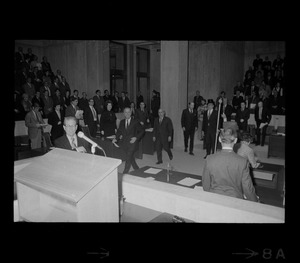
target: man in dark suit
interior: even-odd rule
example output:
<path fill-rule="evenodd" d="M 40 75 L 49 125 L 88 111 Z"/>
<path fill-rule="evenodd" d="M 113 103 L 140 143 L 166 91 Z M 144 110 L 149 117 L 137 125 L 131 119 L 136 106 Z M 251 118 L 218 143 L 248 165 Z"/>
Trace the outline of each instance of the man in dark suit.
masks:
<path fill-rule="evenodd" d="M 196 92 L 196 96 L 194 96 L 194 101 L 193 99 L 194 105 L 194 109 L 195 107 L 196 111 L 201 104 L 201 100 L 202 102 L 203 98 L 200 94 L 200 92 L 198 89 Z"/>
<path fill-rule="evenodd" d="M 263 102 L 261 99 L 258 103 L 257 107 L 255 108 L 255 112 L 256 130 L 256 134 L 257 138 L 256 141 L 256 145 L 259 145 L 261 141 L 261 146 L 265 146 L 264 145 L 267 127 L 271 120 L 272 116 L 269 109 L 263 106 Z M 261 132 L 262 134 L 262 140 L 260 140 Z"/>
<path fill-rule="evenodd" d="M 144 135 L 145 131 L 140 124 L 138 120 L 131 118 L 131 109 L 128 107 L 126 107 L 123 112 L 126 119 L 122 119 L 120 123 L 116 134 L 116 138 L 113 139 L 113 143 L 118 143 L 122 150 L 126 153 L 125 166 L 123 173 L 124 174 L 128 173 L 132 165 L 134 170 L 139 169 L 139 168 L 135 160 L 134 154 L 138 147 L 138 144 L 143 135 Z"/>
<path fill-rule="evenodd" d="M 241 104 L 240 109 L 238 109 L 236 114 L 235 121 L 236 121 L 239 128 L 240 132 L 247 132 L 248 126 L 248 120 L 250 117 L 250 110 L 245 107 L 246 106 L 245 101 L 242 101 Z"/>
<path fill-rule="evenodd" d="M 185 150 L 183 151 L 187 152 L 188 145 L 188 141 L 190 140 L 189 147 L 189 153 L 190 155 L 194 155 L 193 151 L 194 143 L 194 136 L 195 132 L 198 128 L 198 123 L 197 112 L 194 108 L 194 102 L 189 102 L 188 107 L 188 108 L 183 110 L 181 118 L 181 124 L 184 134 L 184 144 Z"/>
<path fill-rule="evenodd" d="M 207 156 L 214 153 L 214 149 L 217 129 L 217 122 L 218 114 L 217 110 L 214 110 L 214 104 L 213 100 L 208 100 L 208 107 L 207 111 L 204 112 L 203 119 L 202 131 L 204 132 L 205 140 L 204 142 L 206 146 L 206 151 L 207 153 L 204 158 L 205 160 Z"/>
<path fill-rule="evenodd" d="M 90 134 L 92 137 L 96 137 L 97 133 L 97 123 L 98 125 L 97 113 L 94 107 L 94 102 L 93 98 L 91 98 L 88 100 L 89 106 L 84 109 L 84 113 L 83 117 L 85 125 L 87 125 L 89 129 Z"/>
<path fill-rule="evenodd" d="M 54 103 L 54 111 L 51 112 L 48 117 L 48 122 L 51 126 L 52 124 L 51 133 L 51 139 L 53 144 L 56 139 L 64 135 L 64 131 L 63 127 L 64 119 L 63 113 L 61 110 L 61 106 L 59 102 L 58 101 L 55 105 Z"/>
<path fill-rule="evenodd" d="M 220 128 L 222 128 L 224 122 L 229 122 L 231 121 L 231 117 L 233 110 L 231 105 L 229 103 L 228 105 L 228 100 L 225 96 L 222 100 L 224 101 L 221 104 L 220 112 L 220 116 L 222 117 L 220 120 Z"/>
<path fill-rule="evenodd" d="M 97 112 L 98 118 L 99 122 L 100 120 L 100 118 L 102 113 L 104 109 L 104 100 L 102 96 L 101 97 L 101 92 L 100 90 L 96 90 L 96 95 L 93 97 L 94 101 L 94 106 Z"/>
<path fill-rule="evenodd" d="M 173 127 L 173 125 L 171 119 L 165 116 L 165 112 L 163 109 L 159 109 L 158 112 L 159 117 L 155 119 L 154 123 L 153 136 L 153 140 L 156 144 L 157 157 L 158 161 L 156 164 L 161 164 L 162 162 L 162 148 L 167 152 L 170 160 L 174 159 L 173 158 L 173 155 L 170 149 L 170 143 L 172 139 Z"/>
<path fill-rule="evenodd" d="M 213 155 L 209 156 L 206 160 L 202 175 L 202 182 L 203 190 L 206 191 L 248 200 L 256 202 L 259 200 L 252 182 L 249 171 L 248 160 L 238 155 L 233 151 L 233 147 L 237 140 L 236 133 L 230 129 L 221 130 L 219 140 L 222 145 L 222 150 Z"/>
<path fill-rule="evenodd" d="M 72 116 L 70 116 L 64 118 L 64 124 L 63 128 L 65 131 L 65 135 L 62 136 L 58 138 L 54 141 L 54 146 L 60 148 L 70 150 L 76 150 L 77 152 L 86 153 L 91 153 L 91 147 L 89 143 L 82 138 L 81 138 L 76 135 L 76 131 L 78 127 L 76 118 Z"/>
<path fill-rule="evenodd" d="M 125 111 L 123 110 L 127 107 L 131 108 L 130 107 L 130 101 L 128 97 L 125 95 L 128 94 L 124 91 L 121 92 L 121 97 L 118 102 L 119 108 L 120 106 L 121 111 Z"/>
<path fill-rule="evenodd" d="M 67 117 L 71 116 L 75 117 L 77 110 L 81 110 L 80 109 L 77 105 L 78 105 L 78 98 L 77 98 L 73 96 L 72 96 L 70 100 L 71 104 L 66 108 L 65 113 L 65 117 Z"/>

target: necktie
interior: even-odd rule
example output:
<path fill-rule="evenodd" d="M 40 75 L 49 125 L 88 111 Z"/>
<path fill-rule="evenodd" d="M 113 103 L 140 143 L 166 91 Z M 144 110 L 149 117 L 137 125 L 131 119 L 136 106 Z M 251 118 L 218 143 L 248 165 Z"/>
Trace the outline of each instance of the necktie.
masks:
<path fill-rule="evenodd" d="M 162 123 L 162 119 L 159 119 L 159 123 L 161 124 Z"/>
<path fill-rule="evenodd" d="M 127 118 L 126 122 L 126 126 L 125 126 L 127 130 L 128 126 L 129 123 Z"/>
<path fill-rule="evenodd" d="M 259 119 L 262 119 L 262 108 L 259 108 Z"/>
<path fill-rule="evenodd" d="M 72 149 L 75 149 L 76 147 L 75 137 L 72 137 L 71 141 Z"/>
<path fill-rule="evenodd" d="M 94 119 L 95 120 L 97 120 L 96 115 L 96 113 L 94 107 L 91 107 Z"/>
<path fill-rule="evenodd" d="M 209 110 L 208 113 L 208 119 L 209 119 L 211 114 L 211 110 Z"/>

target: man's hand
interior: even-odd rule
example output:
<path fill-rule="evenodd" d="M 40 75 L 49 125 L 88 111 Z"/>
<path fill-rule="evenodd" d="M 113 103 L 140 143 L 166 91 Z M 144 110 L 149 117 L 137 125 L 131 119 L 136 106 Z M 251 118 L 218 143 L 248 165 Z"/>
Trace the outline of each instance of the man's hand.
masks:
<path fill-rule="evenodd" d="M 141 121 L 140 124 L 143 125 L 144 125 L 144 122 Z"/>
<path fill-rule="evenodd" d="M 132 137 L 130 141 L 131 144 L 136 143 L 134 142 L 138 139 L 136 137 Z"/>
<path fill-rule="evenodd" d="M 117 141 L 117 139 L 115 138 L 113 138 L 112 143 L 116 143 Z"/>
<path fill-rule="evenodd" d="M 156 140 L 156 137 L 153 137 L 153 142 L 157 141 Z"/>
<path fill-rule="evenodd" d="M 82 153 L 86 153 L 87 152 L 85 148 L 82 146 L 80 146 L 76 148 L 76 151 Z"/>
<path fill-rule="evenodd" d="M 100 132 L 103 136 L 104 135 L 104 131 L 103 130 Z"/>
<path fill-rule="evenodd" d="M 220 105 L 222 102 L 222 98 L 220 98 L 218 102 L 219 102 Z"/>
<path fill-rule="evenodd" d="M 58 124 L 59 126 L 61 123 L 61 121 L 59 121 Z"/>
<path fill-rule="evenodd" d="M 168 136 L 168 142 L 171 142 L 171 136 Z"/>

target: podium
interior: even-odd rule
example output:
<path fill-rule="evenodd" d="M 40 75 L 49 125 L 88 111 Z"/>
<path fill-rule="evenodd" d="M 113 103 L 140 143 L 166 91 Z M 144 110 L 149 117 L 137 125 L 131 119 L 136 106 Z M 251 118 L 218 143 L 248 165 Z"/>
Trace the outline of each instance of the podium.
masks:
<path fill-rule="evenodd" d="M 14 165 L 14 179 L 16 183 L 19 212 L 20 220 L 32 222 L 119 222 L 118 183 L 118 174 L 117 167 L 121 164 L 121 160 L 89 154 L 80 153 L 73 151 L 56 148 L 42 156 L 16 161 Z"/>

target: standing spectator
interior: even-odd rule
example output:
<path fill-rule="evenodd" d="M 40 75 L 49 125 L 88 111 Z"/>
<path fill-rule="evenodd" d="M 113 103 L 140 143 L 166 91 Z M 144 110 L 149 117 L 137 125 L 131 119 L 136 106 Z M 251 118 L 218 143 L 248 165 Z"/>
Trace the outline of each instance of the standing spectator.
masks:
<path fill-rule="evenodd" d="M 125 161 L 125 167 L 123 173 L 124 174 L 128 173 L 131 167 L 132 166 L 134 170 L 140 169 L 139 168 L 135 160 L 135 158 L 134 154 L 138 147 L 138 144 L 140 140 L 144 134 L 145 131 L 137 120 L 131 118 L 131 112 L 130 108 L 126 107 L 123 112 L 124 112 L 124 115 L 125 119 L 122 119 L 120 123 L 119 127 L 117 131 L 116 138 L 113 139 L 113 143 L 118 142 L 119 145 L 121 149 L 125 152 L 126 156 Z"/>
<path fill-rule="evenodd" d="M 257 71 L 256 75 L 254 79 L 254 81 L 256 86 L 260 86 L 262 82 L 264 79 L 263 74 L 262 76 L 262 71 Z"/>
<path fill-rule="evenodd" d="M 96 94 L 93 98 L 94 102 L 94 106 L 97 112 L 98 117 L 98 121 L 100 121 L 100 118 L 104 108 L 104 100 L 102 96 L 101 97 L 101 92 L 100 90 L 96 90 Z"/>
<path fill-rule="evenodd" d="M 254 113 L 254 109 L 255 109 L 257 105 L 259 100 L 258 93 L 259 92 L 253 91 L 252 92 L 252 93 L 248 100 L 248 104 L 250 109 L 250 113 Z"/>
<path fill-rule="evenodd" d="M 219 127 L 222 128 L 223 128 L 223 124 L 226 122 L 230 122 L 231 121 L 231 117 L 233 110 L 232 106 L 228 103 L 228 99 L 224 97 L 222 105 L 220 109 L 220 117 L 221 115 Z"/>
<path fill-rule="evenodd" d="M 38 103 L 40 106 L 40 112 L 43 117 L 44 115 L 44 103 L 41 97 L 40 92 L 41 91 L 36 91 L 35 95 L 32 99 L 31 102 L 33 106 L 35 104 L 33 103 Z"/>
<path fill-rule="evenodd" d="M 137 105 L 136 103 L 137 107 L 139 107 L 140 103 L 145 101 L 144 100 L 144 99 L 142 95 L 140 90 L 139 89 L 136 100 Z"/>
<path fill-rule="evenodd" d="M 212 100 L 208 100 L 208 103 L 207 110 L 204 114 L 203 119 L 203 124 L 202 129 L 204 133 L 205 138 L 205 142 L 206 154 L 204 158 L 205 160 L 208 155 L 215 153 L 214 152 L 215 142 L 217 130 L 217 124 L 218 114 L 217 110 L 214 110 L 214 101 Z M 219 103 L 221 103 L 221 99 L 219 99 Z"/>
<path fill-rule="evenodd" d="M 112 97 L 113 109 L 114 112 L 117 113 L 120 111 L 119 102 L 120 98 L 119 97 L 119 92 L 117 91 L 115 91 Z"/>
<path fill-rule="evenodd" d="M 87 125 L 88 126 L 91 137 L 92 137 L 96 138 L 97 134 L 98 120 L 96 109 L 94 107 L 94 102 L 93 98 L 91 98 L 88 100 L 88 104 L 90 104 L 85 108 L 83 117 L 85 125 Z"/>
<path fill-rule="evenodd" d="M 255 72 L 251 66 L 250 65 L 248 69 L 245 73 L 245 77 L 248 77 L 246 76 L 250 73 L 251 78 L 254 79 L 255 73 Z"/>
<path fill-rule="evenodd" d="M 238 155 L 233 151 L 233 147 L 237 140 L 237 136 L 235 131 L 231 129 L 224 130 L 221 130 L 219 140 L 222 145 L 222 150 L 214 155 L 208 157 L 205 163 L 202 175 L 202 185 L 204 191 L 230 196 L 242 199 L 245 199 L 256 202 L 258 198 L 255 191 L 250 174 L 249 169 L 248 161 L 244 158 Z"/>
<path fill-rule="evenodd" d="M 36 67 L 39 69 L 37 70 L 42 72 L 42 65 L 38 60 L 38 56 L 34 55 L 34 58 L 32 62 L 31 60 L 30 67 L 32 71 L 35 67 Z"/>
<path fill-rule="evenodd" d="M 75 117 L 77 110 L 80 110 L 78 106 L 77 107 L 78 103 L 78 98 L 77 98 L 73 96 L 72 96 L 70 100 L 71 103 L 70 104 L 66 109 L 65 112 L 65 117 L 67 117 L 71 116 Z"/>
<path fill-rule="evenodd" d="M 51 139 L 53 144 L 56 139 L 64 135 L 63 122 L 64 124 L 64 115 L 62 109 L 61 111 L 61 106 L 59 103 L 55 103 L 57 104 L 54 104 L 54 111 L 51 112 L 48 117 L 48 122 L 51 126 L 52 124 L 51 133 Z"/>
<path fill-rule="evenodd" d="M 189 102 L 188 107 L 188 108 L 183 110 L 181 117 L 181 125 L 183 130 L 184 136 L 184 147 L 185 147 L 184 151 L 187 152 L 188 144 L 189 141 L 189 153 L 190 155 L 194 155 L 193 151 L 194 145 L 194 135 L 198 128 L 198 123 L 197 112 L 194 108 L 194 102 Z"/>
<path fill-rule="evenodd" d="M 153 120 L 158 117 L 158 111 L 160 107 L 160 97 L 158 96 L 158 92 L 155 90 L 152 91 L 151 108 L 151 112 L 153 119 Z"/>
<path fill-rule="evenodd" d="M 25 126 L 28 127 L 28 135 L 31 142 L 31 149 L 41 148 L 43 125 L 45 125 L 45 123 L 39 111 L 40 108 L 38 103 L 35 103 L 32 107 L 32 109 L 26 114 L 25 119 Z"/>
<path fill-rule="evenodd" d="M 27 77 L 27 81 L 22 87 L 24 93 L 28 94 L 28 97 L 30 101 L 31 101 L 34 96 L 36 92 L 35 86 L 33 85 L 31 81 L 31 77 Z"/>
<path fill-rule="evenodd" d="M 194 96 L 194 101 L 193 99 L 194 104 L 194 108 L 197 109 L 198 109 L 198 108 L 201 104 L 201 102 L 203 98 L 200 94 L 200 92 L 198 89 L 196 92 L 196 96 Z"/>
<path fill-rule="evenodd" d="M 280 54 L 278 54 L 276 59 L 274 59 L 273 64 L 274 65 L 272 65 L 275 70 L 277 70 L 279 66 L 280 67 L 281 67 L 283 63 L 283 59 L 281 58 Z"/>
<path fill-rule="evenodd" d="M 15 89 L 21 96 L 21 93 L 23 93 L 22 87 L 27 81 L 28 76 L 30 76 L 31 75 L 27 74 L 26 69 L 24 66 L 21 70 L 21 71 L 16 72 L 15 79 Z"/>
<path fill-rule="evenodd" d="M 55 92 L 56 92 L 57 88 L 58 89 L 60 90 L 59 81 L 60 80 L 56 77 L 55 76 L 52 86 L 50 86 L 50 89 Z"/>
<path fill-rule="evenodd" d="M 68 90 L 67 89 L 64 97 L 64 109 L 66 109 L 70 104 L 70 91 Z"/>
<path fill-rule="evenodd" d="M 233 111 L 235 114 L 240 107 L 242 100 L 243 102 L 243 98 L 244 97 L 240 96 L 240 92 L 241 91 L 237 90 L 236 94 L 233 98 L 232 101 Z"/>
<path fill-rule="evenodd" d="M 53 80 L 54 80 L 52 75 L 51 75 L 50 71 L 47 70 L 44 74 L 43 78 L 42 79 L 43 83 L 45 82 L 49 82 L 52 86 Z"/>
<path fill-rule="evenodd" d="M 233 92 L 234 90 L 234 95 L 236 95 L 236 91 L 239 90 L 241 94 L 242 92 L 244 95 L 244 87 L 242 85 L 241 81 L 237 81 L 237 85 L 234 87 Z"/>
<path fill-rule="evenodd" d="M 149 114 L 145 107 L 145 103 L 142 101 L 141 103 L 140 101 L 140 106 L 136 111 L 136 119 L 139 121 L 143 128 L 147 128 L 151 125 L 150 123 Z"/>
<path fill-rule="evenodd" d="M 30 76 L 33 83 L 36 89 L 36 90 L 40 90 L 40 88 L 41 88 L 43 84 L 42 79 L 43 79 L 43 75 L 42 71 L 37 68 L 39 67 L 34 67 L 33 70 L 34 71 L 30 74 L 28 75 Z"/>
<path fill-rule="evenodd" d="M 130 102 L 131 116 L 132 118 L 136 118 L 136 107 L 134 102 L 132 102 L 134 101 Z"/>
<path fill-rule="evenodd" d="M 256 59 L 254 59 L 253 64 L 254 71 L 256 71 L 258 68 L 258 66 L 263 64 L 263 60 L 261 59 L 259 54 L 256 54 Z"/>
<path fill-rule="evenodd" d="M 63 75 L 61 79 L 63 80 L 60 82 L 59 81 L 59 85 L 62 96 L 66 96 L 65 95 L 67 91 L 68 90 L 71 94 L 71 90 L 69 85 L 64 76 Z"/>
<path fill-rule="evenodd" d="M 271 114 L 274 115 L 279 115 L 283 113 L 282 106 L 282 97 L 279 96 L 277 90 L 274 90 L 273 93 L 274 94 L 270 96 L 270 104 Z"/>
<path fill-rule="evenodd" d="M 240 109 L 237 110 L 237 115 L 236 113 L 235 121 L 236 121 L 239 128 L 240 132 L 247 132 L 248 126 L 248 120 L 250 117 L 250 110 L 246 108 L 246 106 L 245 101 L 242 101 L 241 104 Z"/>
<path fill-rule="evenodd" d="M 100 131 L 101 135 L 106 137 L 114 135 L 116 135 L 117 129 L 116 123 L 116 119 L 117 119 L 115 114 L 112 110 L 112 102 L 109 100 L 108 99 L 105 103 L 105 109 L 102 114 L 100 120 Z"/>
<path fill-rule="evenodd" d="M 87 98 L 87 94 L 86 92 L 82 92 L 82 96 L 83 97 L 79 98 L 79 102 L 78 105 L 81 110 L 83 110 L 88 107 L 89 107 L 90 103 L 89 105 L 89 100 Z M 94 101 L 92 98 L 93 102 L 94 104 Z M 97 117 L 97 114 L 96 115 Z"/>
<path fill-rule="evenodd" d="M 22 94 L 21 107 L 21 114 L 23 121 L 27 113 L 31 111 L 32 105 L 31 100 L 29 100 L 29 98 L 28 94 L 24 93 Z"/>
<path fill-rule="evenodd" d="M 265 79 L 264 80 L 265 84 L 268 85 L 273 88 L 275 84 L 274 81 L 273 77 L 272 76 L 271 72 L 268 72 Z"/>
<path fill-rule="evenodd" d="M 272 93 L 273 95 L 275 90 L 276 90 L 279 96 L 282 97 L 283 97 L 283 88 L 281 86 L 280 82 L 276 82 L 276 84 L 274 88 L 272 89 Z"/>
<path fill-rule="evenodd" d="M 164 149 L 168 154 L 170 160 L 174 159 L 173 158 L 173 155 L 170 148 L 170 143 L 172 139 L 173 127 L 172 120 L 168 117 L 164 115 L 166 115 L 165 110 L 161 109 L 158 110 L 159 117 L 155 119 L 154 123 L 153 136 L 153 140 L 156 145 L 157 159 L 158 160 L 155 164 L 159 164 L 163 163 L 162 158 L 162 149 Z"/>
<path fill-rule="evenodd" d="M 27 52 L 25 55 L 25 59 L 29 59 L 29 63 L 30 63 L 34 60 L 35 56 L 32 52 L 32 50 L 33 49 L 29 48 L 28 47 Z"/>
<path fill-rule="evenodd" d="M 267 127 L 271 120 L 272 116 L 269 110 L 263 106 L 263 101 L 259 100 L 258 105 L 255 109 L 255 113 L 256 129 L 256 134 L 257 138 L 256 141 L 256 145 L 259 145 L 261 141 L 261 146 L 264 146 L 265 141 L 266 131 Z M 260 137 L 262 133 L 262 140 Z"/>
<path fill-rule="evenodd" d="M 53 101 L 51 97 L 49 96 L 49 92 L 48 90 L 44 90 L 42 98 L 44 105 L 44 110 L 43 108 L 45 118 L 48 118 L 49 114 L 53 111 Z"/>
<path fill-rule="evenodd" d="M 202 132 L 203 116 L 205 112 L 207 109 L 206 99 L 205 101 L 204 97 L 201 101 L 201 103 L 198 107 L 197 109 L 198 123 L 198 138 L 201 142 L 203 139 Z M 203 150 L 205 147 L 205 143 L 203 143 Z"/>
<path fill-rule="evenodd" d="M 105 103 L 108 99 L 109 100 L 111 101 L 111 97 L 108 90 L 106 90 L 108 89 L 104 90 L 104 96 L 103 97 Z"/>
<path fill-rule="evenodd" d="M 269 56 L 265 56 L 265 60 L 263 62 L 262 67 L 264 71 L 267 70 L 272 67 L 272 64 L 268 57 Z"/>
<path fill-rule="evenodd" d="M 45 89 L 46 90 L 48 91 L 48 95 L 49 97 L 53 97 L 55 92 L 52 88 L 54 87 L 48 82 L 44 82 L 44 85 L 41 87 L 40 92 L 43 93 L 44 93 Z"/>
<path fill-rule="evenodd" d="M 79 100 L 79 92 L 76 88 L 73 92 L 73 95 L 72 96 Z"/>
<path fill-rule="evenodd" d="M 60 92 L 59 88 L 56 88 L 55 91 L 55 93 L 53 97 L 52 96 L 53 101 L 53 105 L 60 104 L 62 109 L 64 106 L 64 100 L 60 93 Z"/>
<path fill-rule="evenodd" d="M 125 110 L 123 109 L 127 107 L 130 108 L 130 102 L 129 98 L 125 95 L 127 95 L 127 92 L 123 91 L 121 93 L 121 97 L 119 101 L 119 106 L 122 112 L 123 111 Z"/>
<path fill-rule="evenodd" d="M 59 82 L 63 82 L 62 81 L 63 74 L 62 76 L 61 71 L 60 69 L 57 69 L 57 70 L 56 74 L 57 72 L 56 77 L 58 77 L 59 81 Z"/>
<path fill-rule="evenodd" d="M 251 75 L 251 73 L 248 73 L 245 78 L 244 83 L 244 89 L 245 93 L 244 94 L 248 96 L 250 96 L 251 92 L 250 94 L 250 89 L 253 79 Z"/>
<path fill-rule="evenodd" d="M 44 73 L 45 75 L 46 71 L 48 71 L 52 74 L 53 74 L 51 66 L 49 62 L 48 61 L 46 56 L 43 56 L 41 64 L 42 66 L 42 70 Z"/>

